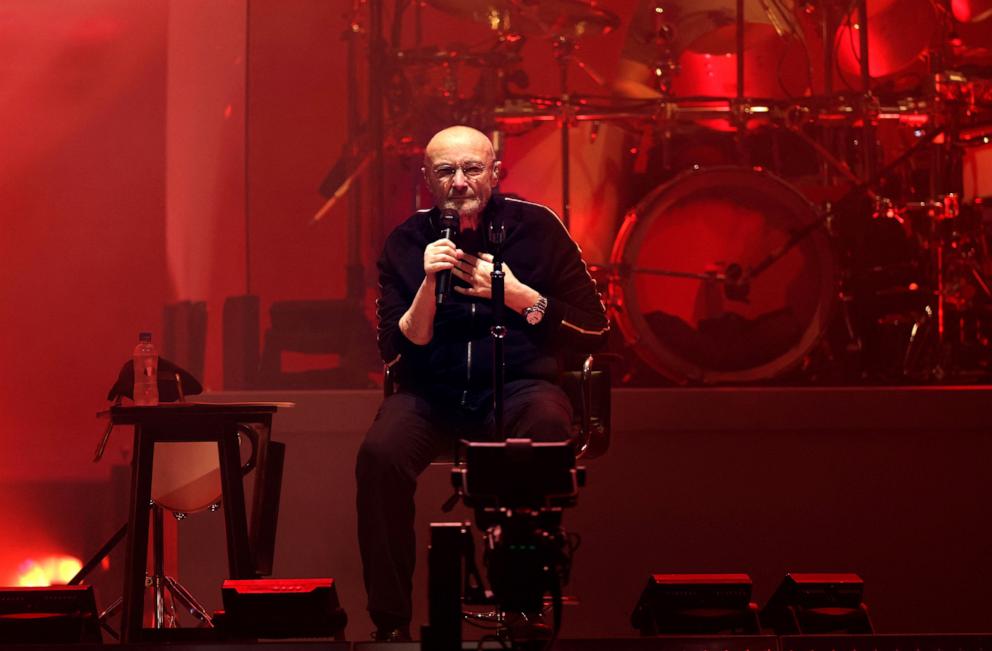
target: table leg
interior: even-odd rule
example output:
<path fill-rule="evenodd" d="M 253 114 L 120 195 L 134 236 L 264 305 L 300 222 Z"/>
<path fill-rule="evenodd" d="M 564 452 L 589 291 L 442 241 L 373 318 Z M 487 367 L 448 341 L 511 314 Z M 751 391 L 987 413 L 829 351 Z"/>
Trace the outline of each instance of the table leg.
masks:
<path fill-rule="evenodd" d="M 126 643 L 138 641 L 142 626 L 145 578 L 147 559 L 149 512 L 154 444 L 154 436 L 139 425 L 135 425 L 135 444 L 132 459 L 131 491 L 128 518 L 128 530 L 125 559 L 121 629 L 121 642 Z"/>
<path fill-rule="evenodd" d="M 249 546 L 244 492 L 240 466 L 240 452 L 237 440 L 237 423 L 226 425 L 219 441 L 220 466 L 227 541 L 229 576 L 233 579 L 247 579 L 256 577 L 251 561 Z"/>

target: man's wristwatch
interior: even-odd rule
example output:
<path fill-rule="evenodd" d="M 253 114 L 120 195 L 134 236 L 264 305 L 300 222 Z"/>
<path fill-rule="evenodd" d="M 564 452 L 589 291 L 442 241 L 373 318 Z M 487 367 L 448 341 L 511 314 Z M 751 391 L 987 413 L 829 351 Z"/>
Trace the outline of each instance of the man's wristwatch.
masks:
<path fill-rule="evenodd" d="M 548 300 L 545 296 L 540 296 L 536 303 L 533 305 L 524 309 L 522 314 L 529 325 L 538 325 L 543 318 L 547 308 Z"/>

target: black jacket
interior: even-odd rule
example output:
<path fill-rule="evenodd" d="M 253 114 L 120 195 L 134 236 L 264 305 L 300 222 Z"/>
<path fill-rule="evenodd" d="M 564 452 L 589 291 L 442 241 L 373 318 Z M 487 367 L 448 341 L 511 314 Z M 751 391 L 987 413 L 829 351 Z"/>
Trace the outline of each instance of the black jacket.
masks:
<path fill-rule="evenodd" d="M 506 309 L 508 332 L 505 341 L 506 381 L 523 378 L 557 380 L 559 352 L 566 351 L 590 351 L 600 347 L 610 326 L 604 308 L 578 248 L 554 213 L 544 206 L 494 194 L 482 215 L 482 233 L 488 233 L 488 224 L 501 219 L 505 229 L 504 260 L 515 276 L 549 300 L 542 323 L 530 326 L 520 314 Z M 492 384 L 492 311 L 489 299 L 471 298 L 453 291 L 436 313 L 432 340 L 423 347 L 410 342 L 401 332 L 398 321 L 411 304 L 423 280 L 423 254 L 426 246 L 439 238 L 438 208 L 417 212 L 388 235 L 379 264 L 380 297 L 377 303 L 379 349 L 401 389 L 465 401 L 468 391 L 489 389 Z M 480 238 L 482 249 L 492 253 L 492 245 Z M 459 247 L 475 254 L 463 241 L 457 241 Z M 452 277 L 453 284 L 462 284 Z"/>

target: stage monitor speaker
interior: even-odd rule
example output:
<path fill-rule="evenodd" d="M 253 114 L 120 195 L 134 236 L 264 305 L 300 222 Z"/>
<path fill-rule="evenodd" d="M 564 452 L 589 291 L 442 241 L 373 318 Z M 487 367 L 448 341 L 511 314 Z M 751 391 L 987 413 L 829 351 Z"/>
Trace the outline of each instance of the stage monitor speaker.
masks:
<path fill-rule="evenodd" d="M 224 610 L 219 623 L 228 635 L 239 637 L 266 638 L 310 637 L 331 637 L 343 640 L 347 617 L 340 605 L 334 580 L 330 578 L 310 578 L 306 579 L 277 579 L 225 580 L 222 590 Z"/>
<path fill-rule="evenodd" d="M 260 304 L 258 296 L 251 295 L 230 296 L 224 302 L 222 323 L 223 331 L 223 385 L 225 390 L 252 389 L 256 387 L 260 356 Z"/>
<path fill-rule="evenodd" d="M 323 299 L 319 300 L 289 300 L 273 302 L 269 309 L 271 327 L 266 331 L 259 365 L 258 388 L 279 389 L 373 388 L 374 384 L 370 379 L 370 373 L 381 371 L 381 361 L 376 350 L 374 329 L 365 319 L 361 303 L 350 299 Z M 331 366 L 293 370 L 284 366 L 284 353 L 294 353 L 307 361 L 307 365 L 322 362 Z M 336 357 L 336 364 L 323 356 Z"/>
<path fill-rule="evenodd" d="M 755 635 L 760 632 L 757 606 L 751 602 L 752 583 L 748 574 L 652 574 L 649 578 L 632 614 L 631 623 L 643 636 L 664 635 L 728 634 Z"/>
<path fill-rule="evenodd" d="M 778 649 L 782 651 L 868 651 L 951 651 L 988 651 L 992 646 L 992 634 L 941 634 L 925 633 L 923 634 L 889 634 L 855 635 L 851 634 L 783 636 L 776 638 L 779 642 Z"/>
<path fill-rule="evenodd" d="M 863 597 L 864 582 L 859 575 L 852 573 L 788 573 L 762 610 L 760 616 L 762 625 L 779 635 L 843 633 L 848 634 L 870 634 L 874 632 Z"/>
<path fill-rule="evenodd" d="M 0 642 L 12 644 L 102 643 L 92 586 L 53 586 L 49 587 L 14 588 L 8 587 L 0 588 Z"/>

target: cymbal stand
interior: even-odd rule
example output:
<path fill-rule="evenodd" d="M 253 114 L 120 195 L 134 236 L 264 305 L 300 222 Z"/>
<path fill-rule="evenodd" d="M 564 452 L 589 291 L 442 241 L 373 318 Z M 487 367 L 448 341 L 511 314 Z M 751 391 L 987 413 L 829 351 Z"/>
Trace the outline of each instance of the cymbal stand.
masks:
<path fill-rule="evenodd" d="M 385 177 L 385 104 L 384 89 L 387 83 L 385 66 L 386 58 L 384 35 L 384 0 L 368 0 L 369 20 L 369 66 L 368 89 L 368 123 L 372 153 L 372 176 L 379 183 L 373 183 L 371 191 L 372 237 L 376 249 L 385 241 L 385 185 L 382 181 Z"/>
<path fill-rule="evenodd" d="M 822 16 L 819 23 L 821 40 L 823 44 L 823 95 L 829 97 L 833 95 L 834 57 L 834 49 L 832 42 L 838 25 L 837 20 L 832 2 L 826 1 L 819 5 Z M 811 78 L 811 92 L 816 92 Z"/>
<path fill-rule="evenodd" d="M 860 73 L 862 85 L 862 120 L 863 124 L 862 147 L 864 166 L 864 177 L 868 179 L 874 179 L 877 167 L 875 125 L 878 112 L 876 99 L 872 93 L 869 60 L 870 55 L 869 46 L 869 34 L 867 0 L 858 0 L 858 10 L 860 65 Z"/>
<path fill-rule="evenodd" d="M 568 78 L 568 67 L 572 60 L 574 51 L 576 45 L 574 40 L 564 35 L 558 35 L 554 42 L 554 54 L 559 67 L 560 99 L 561 114 L 560 119 L 562 181 L 562 222 L 567 230 L 570 226 L 570 124 L 574 117 L 569 93 Z"/>
<path fill-rule="evenodd" d="M 598 85 L 605 85 L 605 79 L 587 64 L 575 55 L 577 40 L 564 34 L 553 35 L 553 45 L 554 55 L 559 67 L 560 107 L 561 155 L 562 177 L 562 211 L 561 218 L 565 228 L 569 230 L 571 213 L 570 198 L 570 128 L 576 117 L 572 104 L 568 80 L 568 68 L 573 62 Z"/>
<path fill-rule="evenodd" d="M 948 23 L 949 9 L 942 24 L 944 35 L 940 41 L 940 47 L 931 49 L 929 65 L 930 82 L 928 90 L 932 121 L 942 128 L 945 137 L 940 141 L 933 141 L 930 146 L 929 177 L 929 195 L 925 203 L 929 215 L 926 243 L 929 255 L 930 277 L 935 306 L 927 305 L 923 314 L 916 320 L 906 353 L 903 371 L 907 376 L 921 370 L 927 379 L 944 380 L 952 369 L 946 367 L 948 344 L 945 327 L 947 312 L 946 287 L 948 244 L 944 222 L 958 218 L 960 182 L 952 179 L 960 149 L 958 113 L 941 100 L 937 81 L 944 68 L 948 43 L 946 36 L 953 30 Z M 925 355 L 931 341 L 937 350 L 929 368 L 919 369 L 920 361 L 926 362 Z M 935 331 L 930 325 L 933 318 L 937 321 Z"/>
<path fill-rule="evenodd" d="M 824 45 L 822 62 L 823 72 L 823 97 L 833 98 L 834 88 L 834 49 L 831 44 L 839 24 L 832 1 L 818 4 L 821 13 L 819 24 L 821 41 Z M 830 148 L 836 151 L 838 134 L 832 129 L 820 129 L 820 138 L 826 141 L 826 146 L 808 136 L 801 128 L 793 130 L 808 143 L 812 143 L 821 155 L 820 172 L 820 181 L 823 186 L 831 186 L 835 180 L 832 169 L 839 160 L 831 154 L 823 156 Z M 853 175 L 846 163 L 841 161 L 841 173 L 850 180 Z M 811 92 L 816 93 L 815 84 L 811 75 Z"/>
<path fill-rule="evenodd" d="M 354 192 L 349 196 L 348 208 L 346 293 L 347 297 L 357 305 L 363 301 L 365 287 L 364 268 L 362 262 L 362 190 L 361 173 L 364 169 L 361 159 L 361 152 L 355 141 L 351 139 L 348 154 L 348 168 L 353 173 Z M 351 133 L 358 133 L 362 125 L 358 96 L 359 80 L 358 63 L 360 59 L 360 49 L 362 34 L 362 28 L 359 18 L 362 0 L 353 0 L 346 33 L 344 37 L 347 43 L 347 82 L 349 91 L 347 95 L 347 122 Z"/>
<path fill-rule="evenodd" d="M 153 625 L 156 629 L 175 628 L 178 622 L 175 609 L 175 601 L 179 601 L 188 612 L 207 628 L 213 628 L 212 619 L 205 607 L 177 580 L 164 572 L 164 508 L 153 502 L 150 506 L 152 510 L 152 573 L 145 576 L 145 586 L 153 589 Z M 126 536 L 129 524 L 125 523 L 77 573 L 67 585 L 80 585 L 87 575 L 101 563 Z M 117 640 L 120 636 L 107 623 L 107 619 L 116 613 L 122 606 L 124 598 L 118 597 L 105 609 L 99 613 L 98 620 L 101 626 Z M 167 605 L 166 598 L 166 589 L 170 597 Z"/>
<path fill-rule="evenodd" d="M 160 505 L 154 504 L 152 514 L 153 571 L 151 576 L 146 578 L 146 583 L 152 588 L 154 600 L 153 621 L 154 628 L 173 628 L 178 625 L 175 607 L 176 599 L 202 624 L 209 628 L 213 627 L 212 619 L 206 610 L 185 587 L 174 578 L 165 574 L 164 569 L 164 510 Z M 166 606 L 166 589 L 171 597 Z"/>
<path fill-rule="evenodd" d="M 655 89 L 665 98 L 670 97 L 673 78 L 679 71 L 678 59 L 672 47 L 672 43 L 675 36 L 675 28 L 670 19 L 663 11 L 659 11 L 660 7 L 656 7 L 653 13 L 653 40 L 654 49 L 657 55 L 654 68 L 655 82 Z"/>
<path fill-rule="evenodd" d="M 731 118 L 736 125 L 735 140 L 737 160 L 742 163 L 746 158 L 745 139 L 748 121 L 744 111 L 745 107 L 744 91 L 745 87 L 745 13 L 744 0 L 736 0 L 736 86 L 736 93 L 731 113 Z"/>
<path fill-rule="evenodd" d="M 744 0 L 736 0 L 736 54 L 737 58 L 736 65 L 736 98 L 738 103 L 743 102 L 744 95 L 745 71 L 745 60 L 744 56 L 745 48 L 745 13 Z M 745 129 L 745 124 L 740 127 Z"/>

